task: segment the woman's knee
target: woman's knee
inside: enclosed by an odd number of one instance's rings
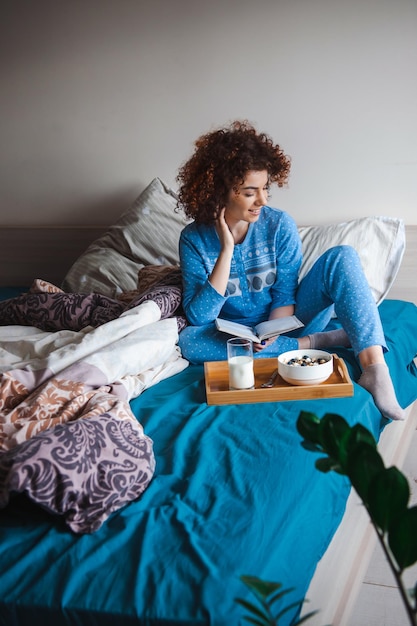
[[[349,264],[354,263],[360,262],[358,253],[354,247],[350,245],[342,244],[341,245],[333,246],[323,253],[322,258],[329,260],[332,262],[341,262]]]
[[[320,271],[320,266],[322,269],[324,277],[331,278],[336,276],[346,278],[353,277],[357,278],[363,275],[363,270],[358,253],[355,248],[349,245],[340,245],[330,248],[322,254],[317,265],[317,270]]]
[[[202,362],[200,353],[201,349],[201,338],[197,336],[199,335],[197,327],[191,326],[186,326],[179,334],[178,345],[184,358],[192,363],[198,363]]]
[[[218,332],[214,323],[207,326],[198,327],[189,325],[180,332],[178,343],[183,357],[192,363],[197,364],[201,364],[206,361],[223,360],[226,358],[226,343],[225,334],[223,339],[223,334]]]

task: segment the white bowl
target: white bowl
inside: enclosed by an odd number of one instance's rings
[[[278,371],[281,377],[287,382],[294,385],[314,385],[322,383],[329,378],[333,371],[333,358],[330,353],[320,350],[308,349],[306,350],[295,350],[282,353],[278,358]],[[298,365],[289,363],[293,359],[298,360],[304,357],[308,357],[315,364]],[[316,363],[320,359],[324,359],[325,363]]]

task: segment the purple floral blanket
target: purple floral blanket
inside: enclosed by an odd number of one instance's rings
[[[155,464],[151,441],[131,411],[129,401],[151,385],[184,369],[188,364],[181,356],[177,346],[178,334],[176,318],[161,320],[161,310],[154,301],[149,300],[127,310],[118,317],[97,327],[88,326],[80,331],[65,330],[54,332],[42,331],[31,326],[2,326],[0,332],[0,506],[5,507],[14,493],[22,493],[52,513],[61,515],[73,532],[86,533],[96,531],[111,513],[140,495],[152,479]]]

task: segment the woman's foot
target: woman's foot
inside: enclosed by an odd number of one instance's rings
[[[371,393],[374,399],[375,404],[385,418],[398,421],[405,419],[405,413],[398,403],[392,381],[386,363],[374,363],[366,367],[357,383]]]

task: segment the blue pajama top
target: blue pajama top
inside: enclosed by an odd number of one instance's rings
[[[294,220],[284,211],[264,206],[258,220],[250,225],[244,241],[235,245],[227,289],[224,295],[219,294],[210,284],[209,279],[220,252],[220,242],[214,225],[198,224],[194,222],[186,226],[180,236],[179,250],[183,281],[183,305],[186,316],[190,324],[196,326],[208,324],[219,317],[251,325],[268,319],[271,309],[294,304],[302,255],[300,237]]]

